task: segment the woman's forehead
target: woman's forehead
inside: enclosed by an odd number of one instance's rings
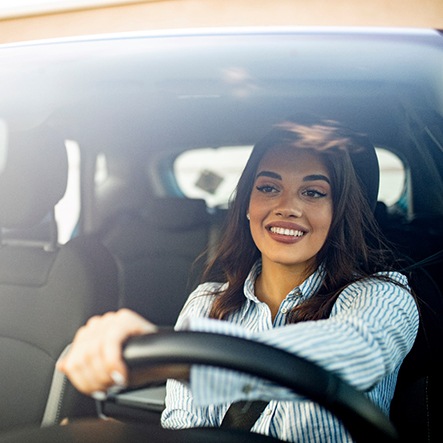
[[[320,171],[327,174],[327,169],[324,162],[319,154],[312,150],[298,148],[294,146],[276,146],[271,148],[266,152],[261,160],[257,169],[257,174],[264,170],[268,170],[272,171],[277,170],[284,171],[288,173],[297,173],[305,171]]]

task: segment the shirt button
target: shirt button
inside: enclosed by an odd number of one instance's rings
[[[272,409],[268,407],[266,410],[266,415],[268,415],[268,416],[272,414]]]
[[[247,384],[243,386],[242,391],[245,394],[249,394],[253,389],[251,385]]]
[[[287,314],[288,310],[288,308],[284,307],[281,309],[281,313],[283,314]]]

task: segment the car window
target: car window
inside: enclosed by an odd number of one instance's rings
[[[204,198],[208,207],[222,207],[226,206],[252,150],[252,146],[243,146],[241,147],[226,147],[189,150],[183,153],[177,157],[174,163],[174,175],[178,185],[183,194],[190,198]]]
[[[78,143],[72,140],[65,140],[65,144],[68,156],[68,180],[65,194],[55,207],[55,217],[57,222],[58,236],[58,240],[60,244],[64,244],[70,239],[79,219],[80,211],[80,151]]]
[[[174,163],[174,173],[178,186],[185,196],[192,198],[204,198],[208,207],[226,207],[237,182],[251,152],[253,146],[243,146],[241,147],[227,147],[196,149],[187,151],[178,156]],[[380,166],[380,186],[378,199],[390,207],[398,201],[403,191],[405,179],[405,168],[403,163],[397,155],[387,149],[377,148],[376,150]]]
[[[376,151],[380,167],[380,185],[379,189],[378,200],[384,202],[388,207],[398,202],[403,192],[405,184],[405,166],[399,157],[391,151],[381,148],[376,148]]]
[[[81,208],[80,179],[80,169],[81,155],[79,146],[77,142],[73,140],[66,140],[65,144],[68,156],[68,178],[66,191],[63,197],[55,207],[55,214],[58,230],[58,243],[63,244],[71,239],[79,221]],[[105,181],[108,175],[106,157],[103,153],[97,155],[94,181],[97,186]]]

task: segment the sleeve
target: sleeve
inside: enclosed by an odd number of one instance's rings
[[[414,299],[407,288],[389,281],[374,278],[357,282],[347,287],[340,295],[329,318],[324,320],[306,322],[284,326],[259,333],[251,333],[234,324],[205,318],[188,318],[182,325],[192,330],[222,333],[243,337],[270,345],[301,356],[335,373],[359,390],[368,390],[399,366],[414,343],[418,327],[418,312]],[[294,395],[283,389],[275,387],[270,388],[270,384],[244,374],[239,374],[232,371],[195,366],[191,372],[191,386],[195,403],[201,405],[244,399],[285,400],[295,399]]]
[[[165,398],[166,407],[162,414],[161,421],[162,427],[170,429],[183,429],[193,427],[214,427],[218,425],[214,421],[216,415],[210,412],[210,406],[202,406],[198,407],[194,405],[193,397],[188,385],[175,380],[168,380],[166,388],[166,400]]]
[[[168,380],[166,387],[165,409],[162,414],[161,420],[161,424],[164,428],[175,429],[180,429],[194,427],[213,427],[218,425],[215,422],[217,415],[213,412],[214,406],[196,406],[188,384],[174,380]],[[207,317],[212,303],[213,297],[211,294],[216,287],[214,284],[207,283],[200,286],[190,295],[183,308],[178,318],[175,328],[177,330],[186,329],[187,318],[202,318]]]

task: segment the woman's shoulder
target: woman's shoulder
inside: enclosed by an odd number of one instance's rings
[[[185,307],[190,304],[201,304],[201,303],[205,304],[209,302],[212,303],[215,296],[226,288],[227,283],[211,282],[206,282],[199,285],[189,296],[185,305]]]
[[[352,290],[356,288],[362,288],[366,287],[371,288],[378,288],[382,287],[393,288],[399,288],[399,290],[405,290],[410,293],[410,290],[407,277],[403,274],[397,271],[381,271],[365,277],[358,278],[347,286]]]
[[[400,272],[396,271],[382,271],[384,272],[379,272],[370,277],[371,278],[376,281],[383,281],[393,283],[391,284],[396,284],[401,286],[408,287],[408,280],[406,276]]]
[[[189,296],[183,307],[178,319],[176,327],[180,327],[180,324],[187,318],[191,316],[196,317],[208,317],[212,304],[216,295],[226,287],[226,283],[212,282],[206,282],[199,285]]]
[[[352,312],[357,314],[359,318],[373,319],[390,317],[394,321],[408,321],[417,328],[418,323],[418,310],[415,298],[408,284],[407,277],[399,272],[380,272],[371,276],[360,279],[347,286],[339,295],[331,311],[331,317]]]
[[[218,293],[222,291],[227,288],[227,283],[215,282],[205,282],[199,285],[189,296],[188,300],[193,299],[199,297],[214,297]]]
[[[369,300],[372,303],[385,303],[387,299],[392,299],[398,301],[402,299],[407,303],[413,300],[412,294],[409,286],[407,277],[402,273],[394,271],[387,271],[383,272],[379,272],[370,276],[358,279],[348,285],[340,294],[337,300],[336,307],[362,303],[366,304]]]

